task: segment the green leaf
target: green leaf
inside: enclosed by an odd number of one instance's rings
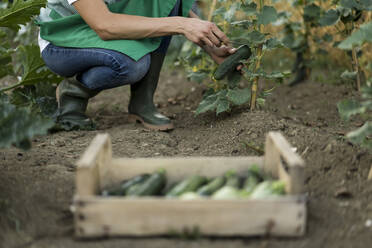
[[[215,94],[211,94],[213,95],[209,95],[199,103],[199,105],[195,112],[196,115],[198,115],[202,113],[216,109],[217,101],[217,95]]]
[[[227,80],[229,88],[234,88],[238,85],[241,80],[242,76],[240,72],[235,70],[227,74]]]
[[[252,1],[253,2],[243,4],[242,6],[242,10],[246,13],[244,14],[248,16],[252,16],[256,15],[257,11],[257,4]]]
[[[362,10],[362,5],[360,4],[355,0],[341,0],[339,4],[341,4],[339,5],[345,8],[354,9],[360,10],[361,8]]]
[[[255,30],[247,34],[246,38],[253,44],[257,44],[255,45],[262,44],[264,41],[265,43],[266,38],[265,35]]]
[[[233,103],[235,105],[241,105],[249,101],[251,97],[251,92],[249,88],[247,88],[241,89],[237,88],[235,89],[229,89],[227,95],[227,99]]]
[[[241,4],[239,2],[235,2],[237,3],[232,4],[228,11],[226,11],[224,15],[224,19],[228,22],[231,22],[233,19],[235,15],[237,10],[240,9]]]
[[[11,52],[10,52],[6,50],[0,50],[0,78],[1,78],[7,75],[11,75],[14,73],[13,70],[13,66],[11,63],[12,59],[11,54],[12,56]]]
[[[207,78],[209,78],[209,75],[205,72],[201,71],[198,71],[194,72],[189,72],[191,73],[187,74],[187,78],[188,78],[192,81],[199,83],[201,83]]]
[[[28,1],[20,0],[14,0],[10,7],[5,9],[0,9],[0,27],[7,27],[17,31],[19,29],[19,25],[23,24],[23,25],[30,21],[32,17],[39,14],[40,8],[45,7],[46,0],[26,0]]]
[[[319,24],[322,26],[329,26],[333,25],[338,22],[339,18],[340,18],[340,14],[337,10],[331,9],[332,10],[328,10],[319,20]]]
[[[0,148],[7,148],[13,145],[22,149],[29,149],[31,146],[31,139],[36,135],[43,135],[47,133],[48,129],[53,126],[53,122],[50,120],[44,119],[36,115],[31,114],[27,108],[18,108],[13,105],[9,103],[8,98],[4,95],[0,95]]]
[[[222,97],[224,98],[218,98],[216,112],[217,115],[219,115],[219,114],[230,110],[230,104],[226,97]]]
[[[271,50],[283,47],[283,43],[278,40],[279,39],[273,38],[271,38],[267,40],[265,46],[266,49]]]
[[[372,42],[372,22],[370,22],[364,24],[360,26],[360,29],[354,32],[345,40],[341,42],[338,46],[341,49],[347,50],[351,50],[354,46],[360,46],[366,42]]]
[[[10,95],[10,102],[17,106],[26,107],[31,110],[32,113],[40,114],[46,117],[52,118],[57,109],[57,103],[55,93],[57,88],[53,85],[48,83],[37,83],[39,84],[24,86],[25,87],[20,87],[12,91]]]
[[[357,76],[357,72],[355,71],[353,71],[351,72],[347,70],[345,71],[341,74],[341,78],[345,80],[352,80],[352,81],[356,80]]]
[[[366,111],[366,107],[361,104],[360,102],[353,100],[347,100],[349,99],[341,101],[337,104],[338,110],[342,118],[345,120],[349,119],[352,115],[364,113]]]
[[[346,136],[352,142],[360,145],[369,149],[372,149],[372,122],[368,121],[363,125],[363,126],[353,131],[349,132]]]
[[[306,6],[305,5],[304,12],[304,18],[305,22],[312,22],[317,23],[320,17],[320,13],[321,11],[320,7],[316,5],[314,3]]]
[[[372,85],[368,85],[370,86],[366,86],[362,87],[361,91],[362,93],[362,97],[366,99],[372,99]]]
[[[371,11],[372,9],[372,0],[360,0],[361,5],[362,5],[364,10]]]
[[[258,24],[268,25],[266,24],[268,24],[276,21],[278,17],[278,14],[275,8],[271,6],[264,6],[262,10],[258,15]]]

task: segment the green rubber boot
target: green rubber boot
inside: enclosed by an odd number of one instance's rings
[[[148,72],[145,77],[135,84],[131,85],[131,96],[129,105],[128,109],[129,115],[129,121],[134,122],[139,122],[143,124],[146,128],[159,131],[166,131],[175,128],[169,118],[159,113],[153,102],[153,97],[158,83],[160,71],[161,70],[165,55],[160,53],[153,52],[151,55],[151,64]]]
[[[81,129],[84,130],[91,130],[95,129],[95,125],[91,119],[85,114],[89,98],[93,97],[99,93],[99,91],[93,90],[87,88],[75,79],[66,79],[61,82],[57,88],[56,95],[57,100],[58,104],[58,108],[55,117],[55,122],[58,124],[56,129],[71,130]]]

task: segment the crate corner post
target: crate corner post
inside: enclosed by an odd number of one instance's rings
[[[101,179],[107,168],[111,163],[112,155],[111,140],[109,134],[99,134],[95,136],[95,137],[76,164],[76,193],[79,197],[84,196],[92,196],[96,194],[100,189],[101,185]]]

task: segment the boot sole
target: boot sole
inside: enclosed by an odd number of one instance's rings
[[[129,114],[128,118],[129,122],[133,123],[137,123],[138,122],[142,124],[145,127],[151,130],[160,131],[166,131],[174,129],[174,127],[173,123],[161,125],[155,125],[147,123],[143,120],[143,118],[137,115],[131,114]]]

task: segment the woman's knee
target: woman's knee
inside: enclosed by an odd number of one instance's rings
[[[126,61],[122,63],[119,69],[117,78],[122,81],[123,84],[131,84],[135,83],[139,81],[145,76],[149,69],[150,68],[151,58],[150,54],[147,54],[137,61],[134,60],[130,58],[126,59]]]

